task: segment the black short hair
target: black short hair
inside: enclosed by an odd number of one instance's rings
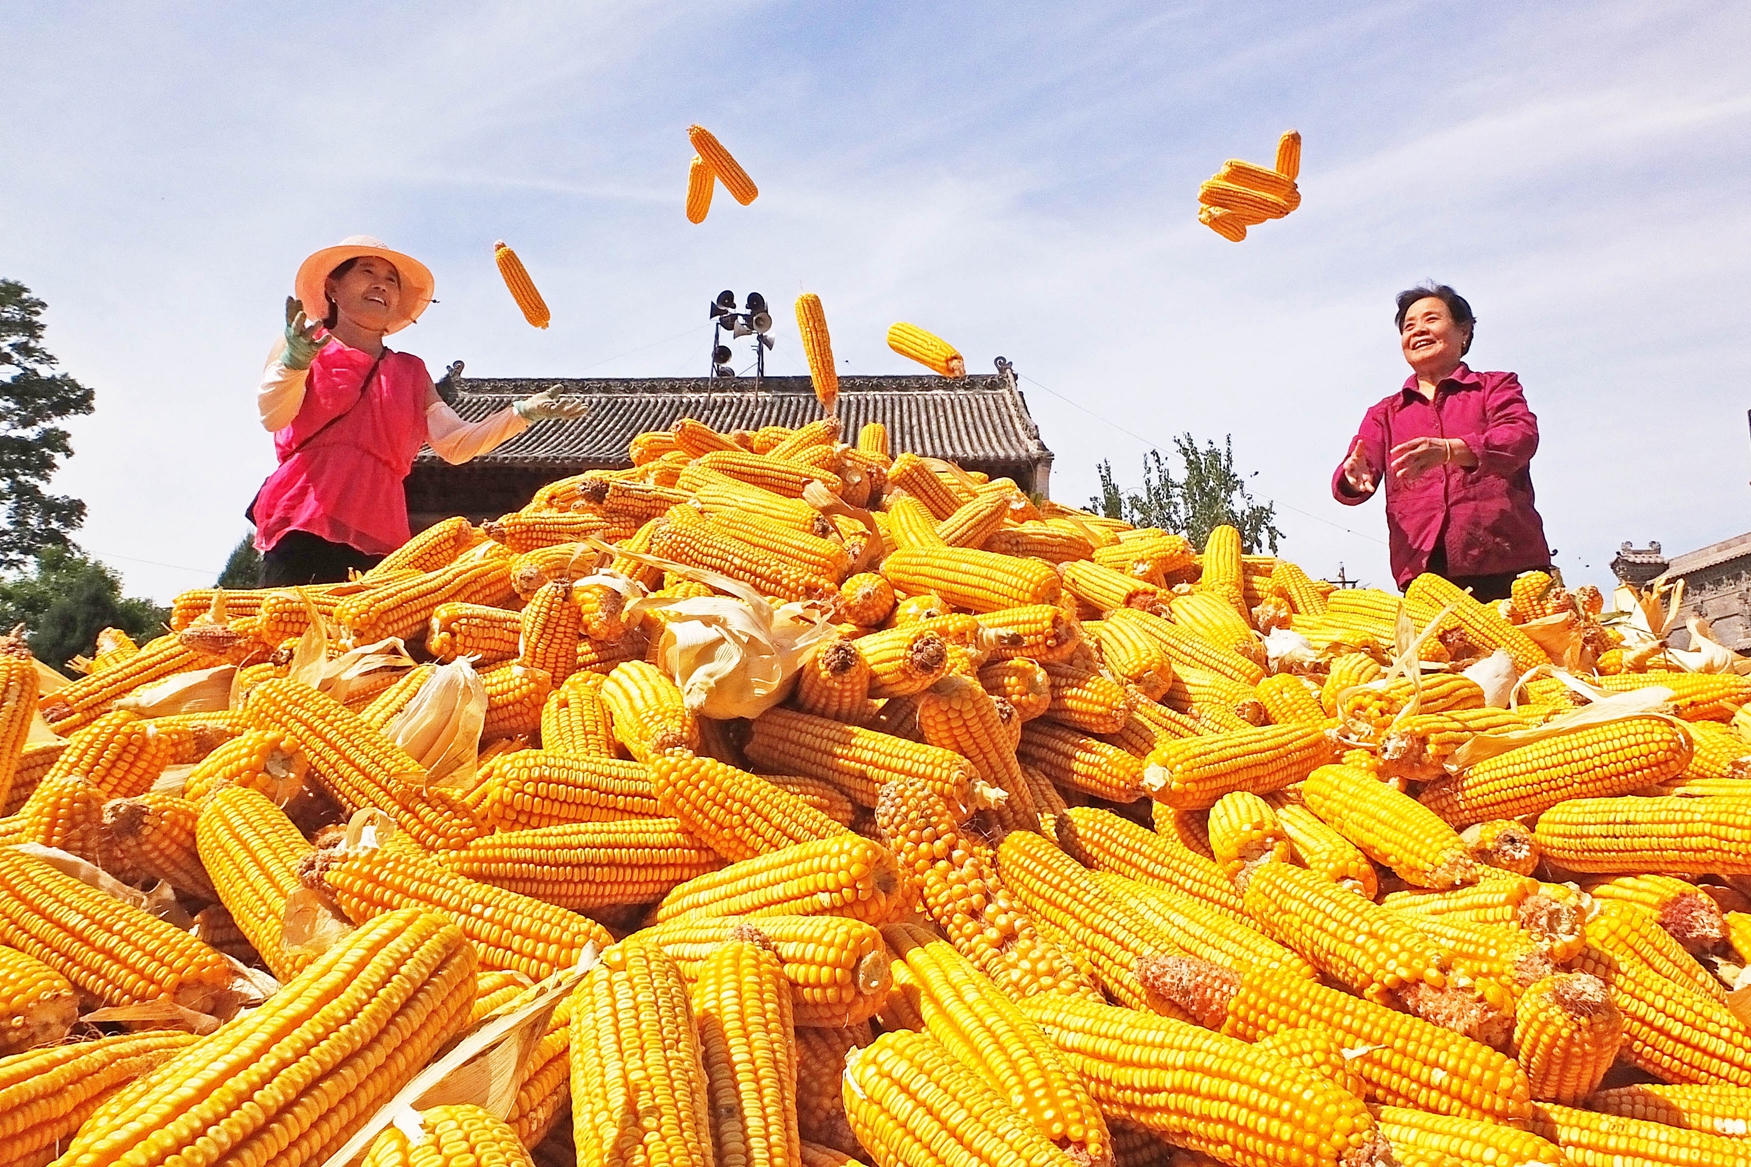
[[[1401,333],[1408,310],[1414,303],[1427,298],[1439,298],[1447,307],[1456,324],[1471,327],[1462,351],[1462,356],[1468,351],[1475,336],[1476,319],[1469,302],[1450,286],[1430,281],[1398,293],[1396,299],[1395,325]]]
[[[323,322],[324,329],[332,330],[338,322],[338,306],[332,298],[327,298],[328,310]],[[344,261],[335,267],[328,275],[328,279],[337,279],[342,277],[356,265],[359,257],[355,256]],[[1400,317],[1402,321],[1403,312],[1401,308]]]

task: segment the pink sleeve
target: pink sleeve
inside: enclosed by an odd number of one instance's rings
[[[1375,405],[1366,413],[1357,435],[1345,449],[1344,456],[1333,473],[1331,484],[1333,498],[1346,505],[1357,505],[1372,497],[1386,468],[1386,444],[1383,406]],[[1366,493],[1352,493],[1344,475],[1344,463],[1359,442],[1363,446],[1366,458],[1376,473],[1376,488]]]
[[[1477,473],[1508,477],[1521,471],[1528,465],[1538,446],[1539,438],[1536,418],[1528,406],[1516,374],[1504,373],[1499,380],[1486,388],[1482,432],[1461,435],[1478,460]]]

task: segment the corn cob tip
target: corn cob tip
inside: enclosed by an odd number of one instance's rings
[[[1491,1046],[1503,1046],[1513,1033],[1514,1017],[1492,1007],[1475,992],[1452,984],[1439,987],[1425,983],[1413,983],[1400,988],[1394,995],[1405,1011],[1426,1021]]]
[[[1661,927],[1688,950],[1702,952],[1715,948],[1726,939],[1726,923],[1720,908],[1713,898],[1700,891],[1672,897],[1659,908],[1658,917]]]
[[[1581,942],[1583,919],[1581,909],[1573,902],[1559,899],[1541,891],[1525,897],[1516,908],[1518,922],[1544,949],[1564,949],[1572,951]]]
[[[1137,978],[1148,994],[1177,1007],[1207,1028],[1220,1030],[1226,1022],[1229,1004],[1240,989],[1240,975],[1209,961],[1191,957],[1152,955],[1138,958],[1135,970]]]

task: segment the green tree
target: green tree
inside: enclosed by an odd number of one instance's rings
[[[246,534],[232,550],[215,586],[229,590],[253,589],[259,586],[262,561],[260,553],[254,548],[252,536]]]
[[[83,523],[86,507],[79,499],[47,493],[45,488],[62,459],[72,453],[69,433],[53,422],[93,411],[93,392],[65,373],[55,373],[56,359],[40,344],[44,329],[40,317],[46,306],[18,282],[0,279],[0,569],[19,569],[43,548],[71,546],[70,533]]]
[[[0,630],[25,623],[32,652],[42,662],[61,669],[71,657],[92,653],[98,632],[109,626],[121,628],[140,643],[163,633],[170,612],[145,599],[123,597],[120,577],[113,569],[73,548],[49,545],[35,555],[35,572],[0,581]]]
[[[1282,533],[1274,524],[1274,502],[1256,502],[1246,487],[1247,477],[1235,470],[1231,434],[1220,449],[1212,440],[1201,447],[1189,432],[1174,438],[1174,446],[1183,467],[1183,477],[1176,478],[1159,450],[1150,450],[1143,460],[1143,483],[1138,491],[1127,491],[1118,485],[1109,462],[1104,460],[1097,467],[1101,493],[1090,500],[1090,510],[1141,527],[1156,527],[1184,535],[1197,547],[1202,547],[1213,527],[1230,524],[1241,532],[1244,550],[1252,555],[1266,550],[1275,555]]]

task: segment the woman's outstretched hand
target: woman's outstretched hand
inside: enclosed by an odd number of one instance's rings
[[[562,399],[558,395],[559,386],[555,385],[540,392],[513,402],[513,409],[528,422],[555,420],[579,420],[588,412],[587,406],[580,401]]]
[[[1353,445],[1343,465],[1344,480],[1353,493],[1360,495],[1370,494],[1375,489],[1377,482],[1377,472],[1368,460],[1362,442],[1358,439]]]
[[[308,369],[321,349],[333,340],[332,335],[325,334],[320,337],[316,335],[320,325],[308,319],[298,298],[290,295],[286,302],[286,327],[285,331],[286,351],[282,359],[287,368],[298,370]]]

